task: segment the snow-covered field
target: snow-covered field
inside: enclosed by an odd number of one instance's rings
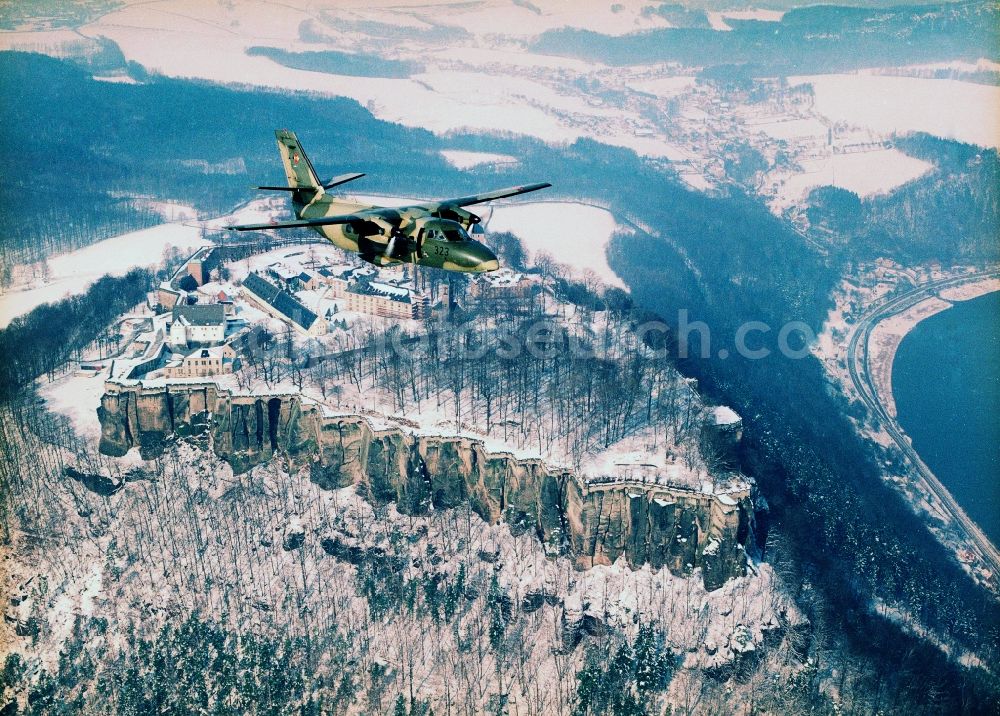
[[[471,151],[455,150],[443,150],[439,153],[451,164],[457,168],[461,169],[465,169],[485,164],[489,165],[508,164],[512,164],[518,162],[515,157],[508,155],[492,153]]]
[[[139,84],[136,80],[129,76],[125,75],[111,75],[109,76],[94,76],[94,80],[105,82],[121,84]]]
[[[101,428],[97,412],[102,397],[105,391],[104,384],[106,375],[103,371],[94,374],[70,373],[50,382],[38,381],[38,395],[46,401],[48,409],[70,419],[76,431],[89,440],[97,440],[100,436]]]
[[[812,139],[817,138],[824,140],[829,130],[824,123],[815,117],[804,117],[800,118],[791,117],[771,119],[747,124],[750,131],[759,131],[775,139],[783,140]]]
[[[635,81],[629,84],[632,89],[652,94],[659,97],[666,98],[678,95],[694,86],[696,78],[692,76],[679,76],[661,77]]]
[[[140,207],[147,208],[160,214],[164,221],[171,222],[176,222],[187,221],[196,219],[197,214],[194,208],[190,205],[169,201],[165,201],[148,198],[137,198],[132,200],[135,205]]]
[[[0,297],[0,328],[6,327],[14,318],[29,312],[37,306],[83,292],[96,280],[106,274],[122,276],[135,267],[155,266],[161,263],[165,249],[172,246],[189,252],[211,243],[201,238],[199,226],[170,223],[113,237],[78,250],[49,258],[50,277],[48,282],[23,290],[9,292]]]
[[[620,112],[609,108],[593,107],[587,103],[581,95],[561,93],[544,83],[513,74],[501,76],[479,72],[451,71],[436,71],[414,75],[413,79],[432,88],[440,96],[463,95],[454,99],[471,105],[484,104],[488,106],[499,104],[524,104],[530,106],[538,105],[561,112],[589,113],[595,116],[616,117]]]
[[[578,72],[587,72],[603,66],[575,58],[526,52],[519,43],[498,42],[493,46],[454,46],[438,47],[430,46],[422,51],[422,59],[444,65],[457,61],[468,66],[487,69],[497,67],[507,67],[523,72],[537,69],[556,70],[566,70]]]
[[[249,223],[260,223],[269,221],[279,216],[291,215],[291,204],[286,196],[276,196],[273,194],[252,200],[229,214],[211,219],[204,222],[206,228],[218,230],[227,225]]]
[[[981,58],[974,62],[956,60],[952,61],[910,65],[894,68],[870,68],[860,71],[861,74],[880,75],[894,74],[899,75],[917,75],[921,73],[931,73],[941,71],[947,71],[963,73],[986,72],[1000,72],[1000,63],[985,58]]]
[[[508,0],[481,0],[477,2],[427,2],[423,0],[377,0],[370,2],[346,1],[337,2],[332,12],[336,18],[354,22],[374,22],[418,29],[425,29],[434,25],[443,25],[487,39],[503,35],[527,39],[549,30],[565,27],[588,29],[611,35],[617,35],[671,25],[659,15],[642,12],[646,3],[613,3],[603,0],[534,0],[530,2],[512,2]],[[456,32],[455,42],[459,43],[464,38]]]
[[[519,39],[562,26],[585,27],[613,35],[668,24],[656,14],[642,15],[640,6],[620,7],[588,0],[585,7],[556,0],[543,0],[533,9],[495,0],[472,4],[444,5],[336,3],[318,13],[311,3],[296,1],[279,4],[253,0],[217,5],[184,0],[155,0],[126,6],[79,28],[85,42],[105,36],[118,44],[126,58],[162,75],[291,91],[300,90],[355,99],[379,118],[443,134],[459,130],[515,133],[563,144],[585,137],[625,147],[651,157],[676,159],[684,157],[681,150],[660,139],[635,135],[633,124],[641,119],[629,109],[608,107],[586,100],[577,90],[557,91],[571,76],[602,69],[573,59],[534,54],[524,50]],[[394,45],[391,55],[421,61],[424,71],[409,78],[360,78],[284,67],[266,57],[245,54],[250,46],[266,45],[296,52],[329,49],[372,52],[372,39],[359,30],[341,30],[337,20],[354,23],[372,21],[400,28],[425,28],[453,24],[471,32],[445,44],[420,38]],[[324,42],[302,42],[299,32],[303,22],[316,26]],[[33,41],[23,33],[0,33],[0,48]],[[687,86],[692,78],[684,78],[677,87]],[[52,37],[39,38],[51,46]]]
[[[748,8],[749,9],[735,10],[709,11],[706,14],[712,29],[718,31],[732,31],[732,26],[725,21],[729,19],[736,20],[752,20],[764,22],[779,22],[783,16],[784,11]]]
[[[441,132],[462,129],[514,132],[554,141],[572,141],[582,134],[540,107],[554,101],[563,111],[581,110],[586,105],[574,98],[558,95],[545,86],[512,73],[502,82],[491,76],[436,70],[411,79],[360,78],[287,68],[263,56],[246,55],[249,46],[265,44],[295,51],[323,49],[322,45],[300,43],[298,34],[300,23],[316,19],[309,7],[248,1],[226,6],[179,0],[164,0],[125,7],[79,29],[84,37],[108,37],[119,45],[126,58],[163,75],[288,90],[302,90],[353,98],[384,119]],[[0,33],[0,48],[32,41],[22,33]]]
[[[871,151],[830,155],[826,157],[802,161],[803,172],[780,178],[780,188],[772,206],[778,209],[784,208],[804,198],[810,190],[818,186],[831,185],[852,191],[863,197],[886,192],[921,176],[932,168],[931,164],[909,156],[896,149],[882,149]]]
[[[545,251],[557,261],[581,273],[592,269],[602,281],[610,285],[624,288],[623,282],[612,270],[607,262],[606,249],[611,236],[618,226],[610,212],[600,208],[572,202],[533,202],[499,206],[495,207],[486,229],[492,232],[508,231],[518,236],[532,254]]]
[[[600,142],[633,150],[640,156],[668,159],[674,161],[683,161],[691,157],[692,152],[680,146],[668,142],[657,136],[639,136],[623,131],[616,132],[612,131],[599,137]]]
[[[789,77],[790,85],[812,84],[815,94],[815,110],[832,121],[870,128],[885,135],[921,131],[987,147],[1000,147],[1000,87],[959,81],[860,74],[833,74]]]
[[[563,27],[587,29],[610,35],[620,35],[670,25],[665,19],[655,14],[642,15],[643,3],[614,3],[604,0],[534,0],[530,3],[513,3],[506,0],[487,0],[483,2],[450,5],[445,14],[439,14],[444,8],[427,5],[423,7],[434,20],[458,27],[478,35],[490,35],[499,34],[526,37],[534,36],[546,31]],[[396,5],[393,0],[377,4]]]
[[[55,56],[65,56],[71,54],[84,43],[89,45],[91,41],[82,37],[71,29],[59,29],[57,30],[31,30],[9,31],[0,32],[0,49],[28,52],[38,52]]]

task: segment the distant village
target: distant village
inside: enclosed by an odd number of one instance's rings
[[[461,296],[452,295],[452,280],[420,281],[412,265],[376,269],[329,246],[295,245],[227,264],[221,247],[204,247],[185,260],[169,279],[148,295],[142,320],[138,322],[124,351],[112,361],[107,377],[118,380],[150,380],[199,379],[230,374],[239,368],[241,348],[249,343],[249,334],[261,330],[303,338],[318,338],[346,329],[362,315],[392,322],[426,321],[455,309],[460,304],[492,300],[526,304],[537,296],[546,282],[540,274],[522,273],[505,268],[470,279],[462,278]],[[106,365],[83,365],[83,370],[102,370]]]

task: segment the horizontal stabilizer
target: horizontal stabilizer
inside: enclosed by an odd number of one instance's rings
[[[365,173],[349,173],[334,177],[322,185],[324,189],[330,189],[365,176]],[[256,186],[256,190],[275,191],[284,191],[293,192],[305,189],[309,191],[309,187],[275,186]]]
[[[327,182],[323,184],[324,189],[330,189],[365,176],[365,173],[349,173],[341,175],[332,178]]]

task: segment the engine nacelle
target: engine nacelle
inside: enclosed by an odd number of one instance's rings
[[[389,222],[379,217],[372,217],[349,222],[343,225],[345,233],[351,236],[365,238],[375,236],[389,236],[395,227]]]
[[[432,215],[442,219],[454,221],[460,224],[466,231],[470,231],[472,226],[481,222],[481,217],[460,207],[448,205],[443,205]]]

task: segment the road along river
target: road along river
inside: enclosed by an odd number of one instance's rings
[[[922,491],[936,499],[937,506],[949,519],[964,543],[965,561],[971,562],[996,590],[1000,573],[1000,551],[969,516],[915,451],[909,438],[897,421],[895,404],[891,391],[892,357],[906,331],[897,334],[899,339],[877,340],[880,325],[884,326],[893,319],[916,309],[917,319],[937,312],[951,304],[940,297],[976,283],[990,287],[1000,276],[1000,270],[991,270],[932,281],[888,297],[871,307],[854,326],[849,336],[847,362],[850,378],[861,399],[913,467],[914,477]],[[875,352],[881,353],[878,361],[872,359]],[[931,307],[920,310],[921,305]]]

